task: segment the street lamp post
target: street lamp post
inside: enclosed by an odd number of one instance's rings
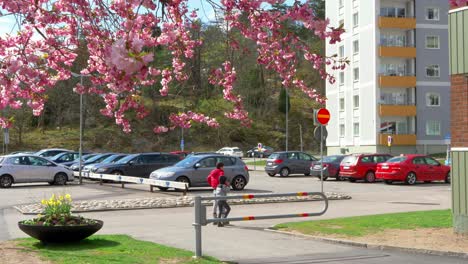
[[[83,162],[82,158],[83,140],[82,141],[83,135],[83,95],[81,92],[80,97],[80,116],[79,135],[79,183],[81,186],[82,182],[82,162]],[[90,75],[85,75],[72,72],[71,71],[72,76],[76,77],[80,77],[80,83],[82,87],[83,85],[83,77],[87,77]]]

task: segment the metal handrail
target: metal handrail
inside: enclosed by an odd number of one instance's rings
[[[228,221],[230,222],[237,221],[250,221],[255,220],[278,219],[284,218],[307,217],[323,215],[328,209],[328,199],[323,192],[297,192],[295,193],[269,194],[250,194],[230,196],[214,197],[203,197],[197,196],[194,198],[195,216],[195,221],[193,225],[195,229],[195,257],[200,258],[202,255],[202,226],[205,226],[209,223],[216,223]],[[309,196],[319,196],[323,199],[319,200],[324,202],[324,206],[322,210],[318,212],[306,213],[285,214],[273,215],[251,216],[224,218],[218,218],[206,219],[206,208],[202,203],[203,200],[221,200],[244,199],[248,200],[257,198],[280,197],[290,197],[292,196],[300,197]]]

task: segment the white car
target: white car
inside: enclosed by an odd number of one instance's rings
[[[48,182],[49,184],[62,185],[66,184],[67,181],[73,181],[74,177],[72,171],[66,167],[48,160],[42,157],[30,155],[17,154],[19,155],[9,155],[0,157],[0,188],[9,188],[12,184],[17,183]]]
[[[225,147],[221,149],[215,152],[218,153],[229,156],[240,157],[238,158],[243,158],[244,155],[241,149],[237,147]]]

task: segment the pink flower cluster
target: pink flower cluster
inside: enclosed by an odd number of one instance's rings
[[[131,132],[129,115],[143,118],[149,114],[140,98],[142,87],[161,84],[160,94],[165,97],[170,93],[173,82],[185,82],[188,78],[186,61],[193,57],[195,48],[202,44],[200,39],[195,39],[190,32],[196,26],[197,14],[187,8],[187,0],[105,0],[38,0],[0,0],[1,16],[14,16],[22,24],[15,25],[20,32],[0,37],[0,109],[20,107],[24,104],[32,108],[34,116],[42,113],[46,99],[45,92],[55,86],[58,81],[72,78],[71,68],[77,56],[79,45],[86,45],[89,56],[86,66],[79,72],[91,81],[86,87],[77,84],[75,91],[79,93],[93,93],[101,96],[106,105],[101,111],[105,116],[112,117],[125,132]],[[333,44],[341,40],[342,29],[331,27],[328,20],[319,19],[307,2],[294,1],[293,7],[280,11],[269,8],[272,4],[282,4],[285,0],[220,0],[219,3],[210,2],[223,12],[224,19],[228,26],[226,33],[230,35],[229,46],[235,49],[241,49],[241,43],[228,33],[234,30],[241,32],[242,36],[255,42],[257,47],[257,61],[280,76],[283,85],[288,88],[298,88],[313,100],[324,104],[324,99],[297,74],[298,56],[304,56],[311,65],[311,69],[319,72],[322,78],[332,83],[336,80],[334,76],[326,72],[327,65],[334,69],[343,69],[346,63],[333,57],[323,57],[311,51],[306,42],[288,30],[284,30],[284,24],[300,23],[317,36]],[[224,114],[229,118],[238,120],[247,127],[252,122],[242,103],[242,98],[234,93],[236,73],[230,61],[226,61],[221,69],[215,70],[210,82],[223,88],[224,99],[234,104],[233,111]],[[190,112],[170,115],[168,127],[159,125],[154,128],[155,133],[167,132],[176,127],[190,127],[192,122],[203,123],[211,127],[220,126],[216,120],[203,114]],[[154,66],[156,48],[163,48],[170,51],[172,62],[170,66]],[[9,126],[8,118],[0,118],[0,126]]]
[[[236,79],[236,72],[229,61],[223,62],[223,69],[219,68],[215,70],[213,74],[210,78],[210,83],[214,85],[218,85],[223,87],[223,98],[228,101],[234,103],[234,110],[225,114],[226,117],[231,119],[240,120],[243,126],[250,126],[252,122],[248,116],[248,112],[244,109],[241,96],[237,96],[233,93],[234,87],[234,83]]]
[[[449,0],[450,5],[454,7],[457,7],[464,6],[468,5],[468,0]]]

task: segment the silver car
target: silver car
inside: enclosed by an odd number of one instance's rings
[[[0,157],[0,188],[9,188],[12,184],[17,183],[46,182],[50,184],[63,185],[68,181],[74,181],[73,172],[64,166],[55,163],[39,156],[17,154],[19,155],[9,155]]]
[[[230,183],[233,190],[243,190],[249,181],[249,175],[248,168],[242,160],[236,157],[229,157],[219,154],[197,155],[190,156],[172,166],[156,170],[151,173],[150,178],[157,180],[163,180],[185,182],[189,183],[189,187],[208,187],[207,177],[212,170],[216,168],[216,164],[220,162],[224,163],[224,169],[225,175]],[[157,187],[162,190],[166,190],[169,188],[163,187]]]

